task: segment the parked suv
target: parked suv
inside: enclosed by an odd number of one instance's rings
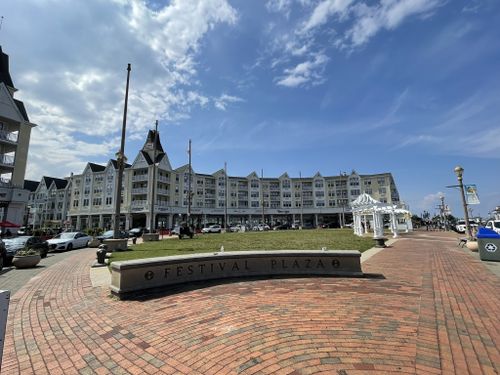
[[[500,234],[500,220],[490,220],[486,223],[485,227],[490,229],[494,231],[499,234]]]

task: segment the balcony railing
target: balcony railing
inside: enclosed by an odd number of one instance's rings
[[[147,181],[148,179],[148,175],[136,175],[132,177],[132,181]]]
[[[14,156],[10,155],[0,154],[0,164],[8,165],[10,166],[14,166]]]
[[[131,190],[131,193],[134,194],[147,194],[148,190],[147,188],[135,188]]]
[[[13,143],[17,143],[18,141],[18,134],[5,131],[6,130],[0,130],[0,140],[7,141]]]

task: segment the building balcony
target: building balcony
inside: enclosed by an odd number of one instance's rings
[[[147,187],[145,188],[133,188],[131,191],[132,194],[146,194],[148,193],[148,189]]]
[[[157,192],[157,194],[164,195],[169,195],[170,193],[171,192],[167,189],[158,189]]]
[[[148,181],[148,175],[136,175],[132,177],[132,181]]]
[[[4,144],[8,144],[12,145],[17,146],[18,142],[18,133],[16,133],[8,132],[4,130],[0,130],[0,142]]]
[[[4,165],[5,166],[10,166],[14,167],[14,163],[15,159],[14,155],[12,155],[0,154],[0,164]]]

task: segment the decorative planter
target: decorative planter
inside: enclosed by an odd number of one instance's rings
[[[39,263],[41,259],[41,255],[30,255],[26,256],[14,256],[12,262],[13,265],[17,268],[30,268],[34,267]]]
[[[93,239],[89,241],[88,247],[93,248],[98,248],[101,243],[98,239],[94,238]]]
[[[478,242],[473,240],[468,240],[466,244],[466,247],[470,250],[474,252],[477,252],[478,250]]]
[[[142,235],[142,238],[144,242],[153,241],[159,241],[159,233],[147,233]]]

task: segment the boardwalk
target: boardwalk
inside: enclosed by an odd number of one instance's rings
[[[400,240],[363,263],[363,271],[384,276],[361,278],[314,278],[257,280],[220,284],[139,301],[122,302],[110,297],[107,287],[92,287],[88,269],[95,251],[80,251],[41,272],[12,297],[5,344],[2,374],[322,374],[346,375],[363,374],[496,374],[500,371],[500,307],[499,278],[484,264],[458,245],[454,235],[421,232]]]

